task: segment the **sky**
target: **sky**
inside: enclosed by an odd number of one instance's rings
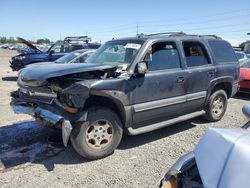
[[[114,38],[129,37],[134,36],[138,33],[150,34],[151,33],[181,31],[190,34],[215,34],[229,41],[233,46],[250,39],[250,35],[246,35],[250,32],[250,0],[211,0],[207,1],[195,0],[185,1],[187,0],[125,0],[121,1],[117,0],[93,0],[89,1],[83,0],[0,0],[0,36],[12,37],[22,37],[29,40],[36,40],[40,38],[48,38],[53,41],[63,39],[67,36],[78,36],[87,35],[92,38],[92,41],[104,42]]]

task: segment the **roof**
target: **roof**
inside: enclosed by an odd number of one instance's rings
[[[202,39],[200,38],[207,39],[212,39],[221,40],[222,38],[215,35],[200,35],[190,34],[186,34],[182,32],[170,32],[168,33],[158,33],[146,35],[140,35],[136,37],[123,38],[117,39],[115,40],[137,40],[144,41],[152,39],[152,40],[157,39],[164,39],[168,38],[168,39],[172,38],[177,39],[183,38],[188,39]]]

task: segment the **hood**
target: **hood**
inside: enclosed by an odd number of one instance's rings
[[[51,62],[45,62],[41,63],[38,63],[30,65],[20,71],[19,75],[18,82],[25,85],[36,86],[41,85],[47,81],[47,79],[51,78],[56,77],[73,74],[76,73],[81,73],[91,71],[101,70],[114,69],[115,67],[116,66],[108,65],[93,64],[88,63],[68,64],[58,64]],[[31,83],[35,83],[36,84],[31,84]]]
[[[246,80],[250,80],[250,68],[240,68],[240,77]]]
[[[24,38],[17,37],[17,39],[21,42],[25,44],[32,49],[40,53],[42,53],[42,51],[37,48],[29,42],[23,39]]]
[[[250,148],[250,131],[243,129],[233,129],[213,128],[209,128],[201,139],[194,152],[195,158],[197,165],[204,187],[211,188],[220,188],[249,187],[250,162],[249,158]]]

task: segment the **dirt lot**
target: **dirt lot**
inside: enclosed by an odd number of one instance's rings
[[[0,134],[0,187],[153,187],[172,164],[182,155],[192,150],[204,132],[209,127],[240,127],[246,120],[242,114],[241,109],[244,104],[249,103],[250,96],[246,95],[239,95],[229,100],[227,113],[221,121],[214,123],[210,123],[198,118],[149,133],[131,137],[125,135],[120,145],[113,155],[103,159],[94,161],[90,161],[80,157],[70,146],[66,149],[57,144],[52,144],[47,140],[49,136],[55,136],[57,134],[51,130],[41,126],[30,117],[25,115],[17,115],[13,113],[9,105],[10,100],[9,93],[17,88],[16,83],[16,79],[17,73],[10,70],[8,60],[16,52],[0,49]]]

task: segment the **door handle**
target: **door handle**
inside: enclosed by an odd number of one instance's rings
[[[208,77],[211,78],[214,76],[214,72],[213,71],[209,71],[211,72],[208,72]]]
[[[177,83],[183,83],[185,80],[185,78],[181,76],[182,77],[177,77]]]

